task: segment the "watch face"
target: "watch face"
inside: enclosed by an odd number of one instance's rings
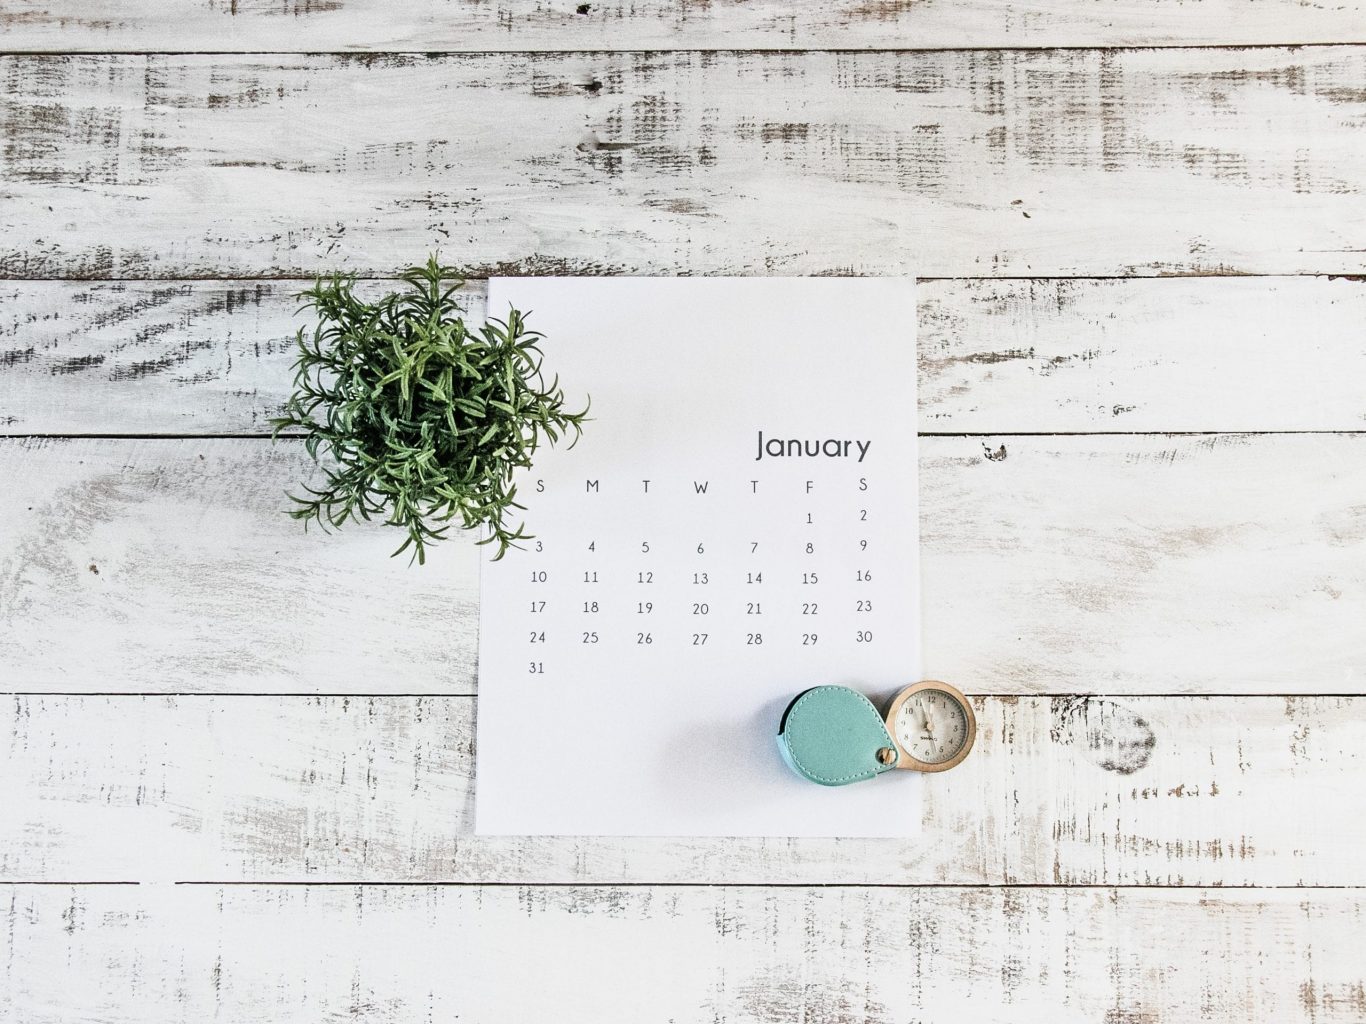
[[[904,751],[920,762],[927,764],[940,764],[950,760],[962,750],[968,738],[968,725],[965,709],[955,697],[941,690],[923,689],[909,695],[898,711],[895,724],[896,738]]]

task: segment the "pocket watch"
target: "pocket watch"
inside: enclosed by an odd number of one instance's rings
[[[976,731],[975,715],[970,701],[955,687],[940,681],[926,680],[905,688],[897,693],[889,706],[885,720],[897,749],[897,767],[925,772],[943,771],[958,765],[972,749]]]

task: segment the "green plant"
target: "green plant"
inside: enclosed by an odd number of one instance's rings
[[[489,534],[478,543],[497,543],[495,559],[529,536],[522,524],[508,525],[511,510],[522,510],[512,479],[515,469],[528,466],[543,437],[553,443],[572,432],[577,442],[587,411],[567,412],[557,377],[545,384],[538,333],[527,328],[527,315],[516,310],[471,330],[452,296],[465,284],[462,275],[432,258],[400,275],[408,287],[368,303],[354,294],[355,275],[322,277],[299,296],[318,319],[311,332],[300,329],[293,391],[281,416],[272,420],[276,438],[284,431],[302,431],[306,448],[325,473],[325,487],[305,487],[309,497],[294,497],[290,516],[328,528],[381,515],[408,534],[395,556],[411,547],[417,563],[424,562],[427,545],[443,538],[456,519],[463,528],[487,527]]]

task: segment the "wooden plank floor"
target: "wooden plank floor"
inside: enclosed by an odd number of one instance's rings
[[[1366,797],[1359,786],[1366,729],[1360,697],[977,697],[980,748],[964,766],[925,790],[925,834],[916,840],[508,839],[473,837],[473,697],[364,697],[23,695],[5,705],[0,728],[9,739],[0,767],[12,788],[0,835],[0,868],[8,878],[53,882],[72,880],[385,881],[478,884],[681,884],[1319,887],[1366,886],[1366,866],[1357,853],[1366,839]]]
[[[819,4],[795,4],[772,0],[712,4],[680,0],[596,0],[568,3],[522,0],[434,5],[418,0],[187,0],[171,19],[157,0],[91,0],[72,6],[47,0],[11,0],[0,14],[0,35],[11,49],[34,52],[315,52],[319,51],[530,52],[672,49],[707,50],[906,49],[1338,43],[1366,40],[1366,8],[1358,1],[1307,5],[1294,0],[1215,0],[1183,6],[1134,0],[1098,5],[1071,0],[1037,0],[1031,3],[963,1],[950,5],[908,3],[897,0],[834,0]]]
[[[413,257],[414,240],[444,245],[474,272],[832,274],[919,274],[923,276],[1363,273],[1366,175],[1366,45],[1317,47],[888,51],[383,54],[1,55],[4,208],[0,272],[11,277],[245,277],[307,274],[338,267],[385,275]]]
[[[11,0],[0,8],[0,928],[0,1021],[784,1021],[1321,1022],[1366,1016],[1366,278],[1366,4],[1257,0],[986,3],[471,0],[185,0]],[[434,246],[475,273],[921,274],[919,358],[926,668],[976,694],[980,747],[960,769],[928,781],[919,840],[489,839],[472,835],[478,560],[468,543],[440,547],[424,571],[390,561],[383,528],[307,537],[280,513],[283,491],[308,472],[298,440],[269,441],[267,424],[288,390],[294,295],[312,273],[340,268],[381,279]]]

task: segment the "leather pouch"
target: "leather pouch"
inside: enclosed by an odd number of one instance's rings
[[[838,786],[873,778],[896,767],[897,757],[896,746],[879,711],[864,695],[844,686],[826,685],[806,690],[795,698],[785,711],[779,726],[778,744],[784,760],[799,775],[825,786]]]

